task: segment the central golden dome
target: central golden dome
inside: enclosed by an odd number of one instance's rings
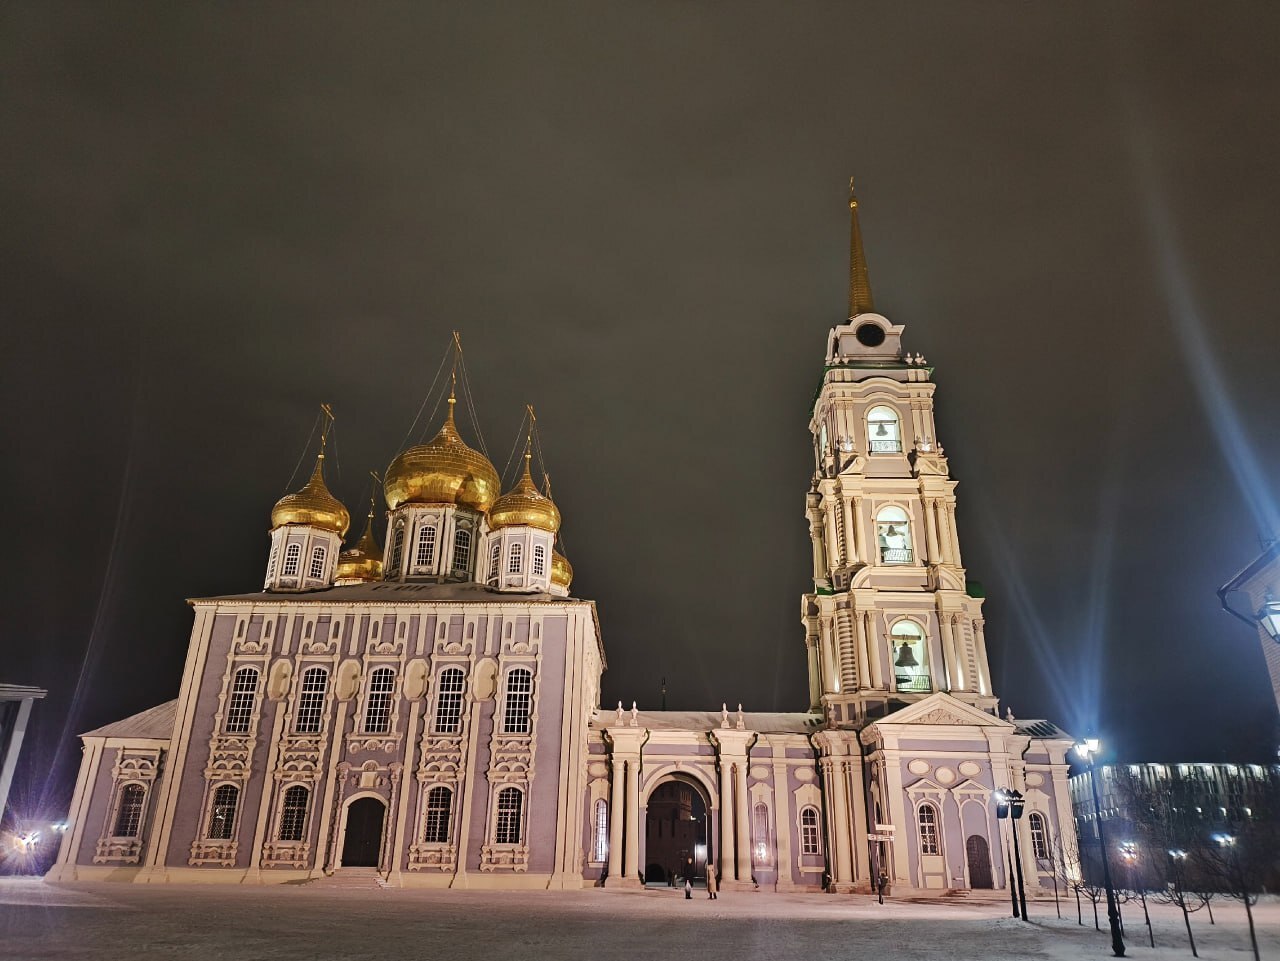
[[[280,499],[272,509],[272,529],[285,525],[304,525],[331,531],[343,537],[349,527],[350,516],[345,506],[332,495],[324,483],[322,469],[324,455],[322,451],[318,456],[311,477],[303,488]]]
[[[383,571],[382,552],[374,540],[372,531],[374,515],[370,512],[364,533],[354,547],[340,553],[336,569],[335,580],[381,581]]]
[[[561,521],[560,512],[552,500],[538,491],[532,480],[530,470],[531,453],[527,450],[524,456],[525,463],[522,476],[513,489],[496,500],[489,513],[489,525],[491,530],[514,526],[528,526],[554,533],[558,531]]]
[[[494,467],[484,455],[472,449],[463,442],[455,426],[453,408],[457,400],[451,395],[446,420],[435,437],[429,443],[409,448],[398,455],[387,469],[384,484],[384,495],[391,511],[406,503],[435,504],[453,504],[486,513],[500,493],[500,479]]]

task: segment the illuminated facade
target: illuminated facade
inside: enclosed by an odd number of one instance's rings
[[[874,310],[853,200],[849,320],[830,330],[813,416],[814,472],[804,504],[812,540],[813,589],[800,600],[810,680],[807,709],[791,713],[650,711],[598,703],[604,656],[594,603],[570,596],[572,570],[555,545],[561,518],[547,484],[535,485],[528,452],[520,479],[505,495],[491,462],[463,442],[450,411],[434,440],[399,454],[386,473],[387,537],[378,549],[370,520],[355,548],[339,554],[350,516],[324,485],[323,448],[308,484],[276,505],[262,592],[196,600],[190,652],[177,701],[89,733],[65,842],[51,877],[258,882],[315,879],[364,867],[393,884],[463,887],[628,887],[715,864],[724,889],[869,891],[882,871],[896,892],[1003,887],[1007,827],[995,818],[994,788],[1017,788],[1028,800],[1019,835],[1031,889],[1050,884],[1051,870],[1032,835],[1074,848],[1064,732],[1047,722],[1001,719],[989,672],[980,593],[965,578],[955,521],[955,487],[934,426],[932,370],[902,347],[902,329]]]

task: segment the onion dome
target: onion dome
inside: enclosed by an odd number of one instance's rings
[[[274,506],[271,516],[273,529],[286,525],[304,525],[330,531],[343,537],[350,526],[350,516],[346,508],[330,492],[324,482],[322,470],[324,455],[322,451],[318,456],[311,477],[303,488],[280,499]]]
[[[375,542],[373,534],[374,513],[370,512],[368,516],[365,530],[357,544],[353,548],[343,551],[339,556],[334,580],[367,581],[381,580],[383,571],[382,550]]]
[[[572,566],[565,556],[553,549],[550,579],[551,584],[568,590],[572,580],[573,572]]]
[[[465,444],[457,431],[453,411],[456,400],[451,393],[446,420],[435,437],[427,444],[412,447],[400,453],[392,462],[385,475],[384,492],[387,504],[392,511],[404,503],[438,504],[453,504],[482,512],[488,511],[500,492],[500,479],[494,467],[486,457]]]
[[[489,513],[489,525],[491,530],[514,526],[528,526],[554,533],[558,531],[561,521],[560,512],[552,500],[538,491],[532,480],[530,471],[531,451],[526,449],[522,476],[513,489],[496,500]]]

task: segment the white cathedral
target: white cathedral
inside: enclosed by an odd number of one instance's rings
[[[193,600],[194,625],[177,699],[83,735],[83,759],[53,880],[282,882],[374,871],[389,885],[487,888],[631,887],[715,870],[727,890],[866,892],[883,876],[895,895],[1007,887],[1011,843],[1018,844],[1031,894],[1051,884],[1054,860],[1076,846],[1067,780],[1070,736],[1049,722],[1002,719],[990,678],[980,589],[966,581],[955,520],[956,488],[934,426],[932,369],[902,346],[903,328],[874,311],[853,196],[849,319],[827,333],[821,388],[811,411],[815,469],[804,503],[812,542],[813,590],[800,598],[809,680],[808,709],[790,713],[640,711],[598,703],[605,656],[595,605],[570,594],[572,568],[556,547],[561,518],[547,485],[535,485],[528,451],[519,481],[505,494],[494,466],[459,435],[452,406],[433,440],[400,452],[385,473],[387,544],[374,541],[373,514],[354,548],[342,551],[350,514],[325,485],[323,444],[309,481],[274,507],[265,582],[258,592]],[[993,790],[1014,788],[1026,796],[1026,817],[998,821]]]

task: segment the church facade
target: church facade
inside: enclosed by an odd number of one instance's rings
[[[463,442],[450,407],[436,438],[399,454],[385,474],[387,537],[377,545],[372,512],[356,546],[342,550],[351,517],[324,484],[324,441],[309,482],[276,503],[262,591],[191,601],[195,623],[177,700],[82,735],[84,752],[62,848],[49,878],[264,883],[318,879],[363,868],[393,885],[502,888],[632,887],[715,870],[725,889],[871,891],[882,876],[896,894],[1006,887],[1011,844],[1018,844],[1030,891],[1051,886],[1054,869],[1076,846],[1067,775],[1070,737],[1050,722],[1001,718],[988,664],[981,591],[965,577],[955,520],[956,488],[934,426],[932,368],[902,347],[903,328],[874,311],[855,201],[852,197],[849,320],[829,330],[812,420],[814,471],[804,505],[812,542],[812,589],[800,602],[809,679],[808,704],[794,713],[753,713],[723,705],[701,713],[601,706],[600,679],[607,665],[594,603],[571,596],[572,568],[558,550],[559,513],[547,482],[535,484],[528,448],[521,477],[506,494],[489,459]],[[1028,804],[1022,821],[999,821],[992,795],[1000,787],[1020,790]]]

